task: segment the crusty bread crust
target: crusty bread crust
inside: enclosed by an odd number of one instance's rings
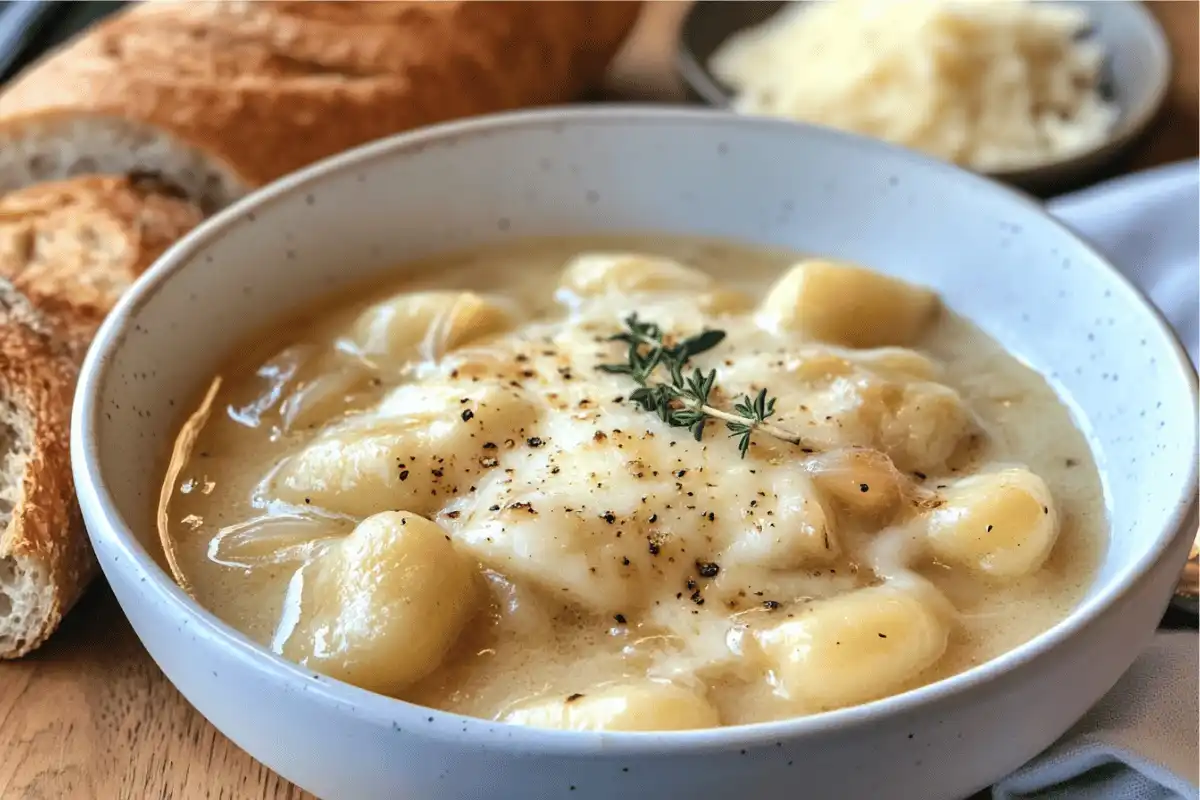
[[[250,187],[261,185],[315,161],[375,139],[426,124],[495,111],[571,101],[597,82],[636,20],[641,4],[624,0],[381,2],[312,2],[232,2],[142,3],[108,20],[26,71],[0,97],[0,152],[41,163],[25,174],[0,156],[0,189],[11,189],[24,182],[89,172],[110,172],[111,153],[89,151],[89,129],[113,120],[164,134],[174,150],[200,151],[215,174],[206,180]],[[71,138],[70,163],[46,164],[65,155],[39,151],[38,137]]]
[[[97,571],[75,496],[68,446],[70,412],[78,365],[72,350],[56,337],[56,325],[5,282],[0,282],[0,397],[6,406],[0,417],[0,455],[3,459],[5,506],[12,506],[0,535],[0,596],[6,612],[0,619],[0,658],[16,658],[35,648],[51,634],[63,616],[77,600]]]
[[[134,178],[95,176],[35,186],[0,197],[0,275],[40,306],[57,303],[81,308],[110,309],[125,290],[164,250],[203,220],[200,209],[153,181]]]

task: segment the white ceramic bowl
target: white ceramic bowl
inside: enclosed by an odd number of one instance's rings
[[[441,126],[373,144],[287,178],[212,219],[169,251],[123,300],[101,331],[82,371],[71,441],[81,504],[101,565],[140,638],[171,681],[218,728],[269,767],[328,800],[367,798],[595,798],[725,800],[729,797],[950,800],[983,788],[1048,746],[1113,685],[1154,631],[1190,547],[1196,490],[1196,390],[1194,373],[1164,322],[1104,260],[1026,199],[981,178],[886,145],[829,131],[708,111],[610,107],[513,114]],[[397,264],[436,251],[537,234],[638,230],[726,236],[840,256],[937,287],[948,302],[1050,378],[1073,406],[1101,464],[1112,523],[1111,545],[1094,585],[1070,618],[1015,651],[951,679],[892,698],[812,717],[734,728],[653,734],[563,732],[521,728],[417,707],[312,674],[267,652],[193,603],[160,567],[153,511],[171,442],[185,410],[230,351],[265,323],[346,284],[397,273]]]

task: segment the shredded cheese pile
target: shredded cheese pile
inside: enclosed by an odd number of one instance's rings
[[[910,147],[977,170],[994,172],[1034,166],[1102,145],[1118,117],[1118,109],[1097,90],[1105,51],[1086,36],[1090,20],[1080,7],[1014,0],[825,0],[789,5],[764,24],[731,37],[709,63],[714,75],[736,91],[734,107],[738,112],[784,117],[835,127]]]

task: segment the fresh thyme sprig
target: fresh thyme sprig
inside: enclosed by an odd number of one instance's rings
[[[690,358],[714,348],[725,339],[725,331],[706,330],[669,347],[665,342],[661,328],[656,323],[640,321],[635,312],[625,319],[626,330],[609,338],[628,344],[626,363],[599,365],[598,369],[609,373],[628,375],[640,386],[628,398],[642,409],[656,414],[671,427],[688,428],[698,442],[702,439],[708,419],[723,420],[731,436],[739,437],[739,451],[743,459],[748,452],[753,433],[760,432],[793,444],[804,444],[797,434],[766,422],[775,413],[775,401],[764,388],[753,398],[747,395],[734,405],[734,414],[710,405],[709,399],[716,380],[716,370],[711,370],[706,374],[697,369],[688,377],[683,370]],[[670,376],[670,382],[652,381],[652,376],[659,367],[665,368]]]

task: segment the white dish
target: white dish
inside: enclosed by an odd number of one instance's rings
[[[1172,58],[1169,42],[1154,14],[1137,0],[1055,0],[1063,5],[1084,7],[1092,20],[1092,35],[1108,54],[1103,72],[1102,93],[1116,104],[1121,112],[1107,139],[1100,145],[1050,163],[1030,167],[987,173],[993,178],[1041,196],[1059,193],[1095,180],[1148,129],[1164,103],[1171,80]],[[722,109],[729,106],[733,93],[710,73],[708,60],[732,34],[765,21],[788,3],[780,2],[706,2],[693,4],[681,26],[677,65],[692,98]]]
[[[1037,206],[990,182],[903,150],[827,130],[706,111],[608,107],[530,112],[452,124],[386,140],[332,159],[267,188],[203,225],[166,254],[123,300],[100,332],[81,374],[72,432],[75,474],[84,514],[102,566],[139,637],[173,683],[213,724],[266,765],[321,797],[334,798],[612,797],[764,798],[819,797],[957,798],[984,787],[1047,747],[1113,685],[1154,631],[1190,548],[1196,497],[1196,375],[1169,329],[1126,280]],[[266,652],[192,602],[160,567],[153,514],[165,463],[183,412],[230,351],[262,325],[340,287],[375,277],[416,256],[523,235],[634,230],[719,235],[842,257],[936,287],[949,304],[1051,379],[1074,409],[1102,468],[1112,525],[1110,549],[1085,600],[1066,620],[1017,650],[948,680],[863,706],[778,723],[663,734],[580,733],[520,728],[421,708],[317,676]]]

